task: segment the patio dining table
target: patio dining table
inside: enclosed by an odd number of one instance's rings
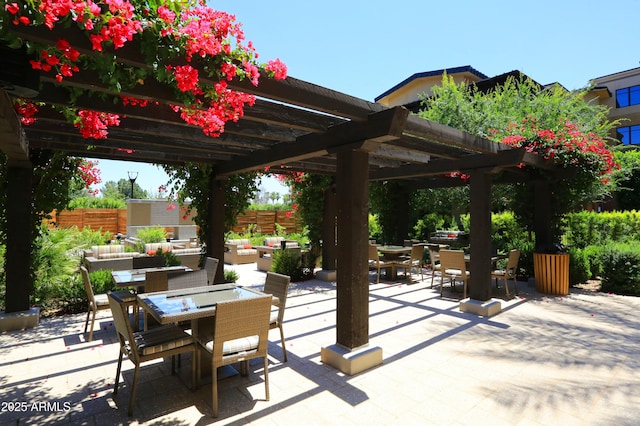
[[[192,270],[186,266],[178,265],[179,266],[159,267],[145,268],[125,270],[120,270],[112,271],[112,276],[115,282],[118,287],[144,287],[147,272],[159,271],[178,272],[184,272]]]
[[[380,254],[382,254],[385,261],[394,262],[399,261],[403,255],[411,254],[412,247],[401,246],[393,245],[386,245],[384,246],[377,246],[377,249]],[[384,268],[386,279],[393,280],[397,279],[397,269],[395,265]]]
[[[137,295],[139,306],[161,324],[177,323],[187,321],[191,321],[191,334],[197,339],[210,335],[213,330],[216,306],[220,302],[264,296],[265,294],[257,290],[231,284],[219,284],[216,285],[149,293],[141,293]],[[223,368],[223,372],[219,372],[218,377],[222,378],[237,374],[233,368]],[[208,363],[203,363],[200,368],[202,374],[211,374],[207,369]],[[279,299],[273,295],[272,300],[272,305],[278,305]],[[208,356],[208,352],[200,349],[202,355]]]

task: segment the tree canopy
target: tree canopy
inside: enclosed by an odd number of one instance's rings
[[[540,130],[552,130],[557,142],[562,133],[584,135],[590,144],[602,148],[605,141],[615,142],[609,138],[610,131],[617,124],[607,119],[609,108],[586,101],[587,89],[571,92],[557,85],[544,88],[525,76],[518,78],[510,77],[502,84],[485,93],[479,90],[473,85],[462,83],[456,84],[452,77],[444,74],[441,85],[430,88],[434,96],[422,98],[421,117],[465,131],[473,135],[500,142],[520,131],[524,139],[534,140]],[[588,157],[591,161],[588,175],[577,185],[573,179],[560,179],[555,182],[556,195],[554,207],[559,216],[566,211],[601,199],[615,188],[615,180],[600,179],[592,174],[601,172],[601,158]],[[423,209],[417,216],[410,214],[415,220],[434,211],[444,215],[448,209],[454,224],[456,215],[468,212],[468,186],[454,188],[417,190],[412,196],[412,211]],[[493,204],[496,209],[511,209],[531,226],[531,194],[524,183],[495,187]],[[574,149],[583,140],[570,142],[575,146],[553,146],[554,154],[547,150],[539,154],[552,157],[564,154],[570,156],[569,162],[584,155],[587,150]],[[393,222],[384,219],[385,211],[376,208],[374,203],[374,213],[380,213],[381,224]],[[418,200],[430,200],[426,206]]]

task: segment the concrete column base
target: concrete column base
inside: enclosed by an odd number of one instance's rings
[[[11,313],[5,313],[4,311],[0,311],[0,332],[14,331],[27,329],[37,327],[39,324],[40,307],[33,307],[26,311],[23,311]]]
[[[331,366],[348,375],[354,375],[371,368],[382,364],[383,360],[382,355],[382,348],[375,346],[366,345],[362,347],[350,350],[338,344],[334,344],[326,347],[321,347],[321,361],[326,364]]]
[[[460,311],[463,312],[470,313],[485,317],[490,317],[497,314],[501,312],[501,304],[498,300],[480,301],[475,300],[468,298],[460,301]]]
[[[329,282],[335,282],[337,279],[337,272],[334,270],[321,270],[317,272],[316,273],[316,278],[322,281]]]

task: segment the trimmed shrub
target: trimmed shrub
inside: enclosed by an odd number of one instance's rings
[[[227,283],[236,283],[239,277],[238,273],[234,270],[230,269],[225,269],[224,272],[224,282]]]
[[[443,229],[444,223],[445,222],[443,217],[434,213],[429,213],[422,218],[418,220],[416,224],[413,228],[412,238],[424,241],[428,240],[431,233],[441,229]]]
[[[110,270],[97,270],[90,273],[89,276],[95,294],[105,293],[109,291],[117,290],[117,287]],[[82,291],[85,296],[84,298],[86,299],[86,294],[84,291],[84,287],[82,287]]]
[[[273,254],[273,263],[272,261],[271,271],[281,274],[290,276],[292,281],[301,281],[312,277],[316,259],[309,253],[305,253],[304,258],[300,253],[290,250],[275,250]]]
[[[628,243],[613,243],[608,245],[602,258],[602,282],[601,291],[634,296],[640,295],[640,245]]]
[[[598,245],[589,245],[584,248],[584,253],[589,263],[589,279],[595,279],[601,276],[603,270],[602,265],[602,261],[605,251],[605,247]]]
[[[145,244],[152,243],[158,243],[165,242],[167,237],[166,231],[164,227],[148,227],[137,230],[136,236],[139,240],[136,245],[137,252],[143,253],[144,251]]]
[[[570,255],[569,270],[569,285],[574,286],[577,284],[585,282],[590,278],[590,270],[589,261],[584,250],[579,248],[571,248],[568,250]]]

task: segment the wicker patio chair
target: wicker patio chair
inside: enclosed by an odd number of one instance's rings
[[[160,270],[158,271],[148,271],[145,273],[144,292],[148,293],[166,291],[168,290],[168,272],[165,270]],[[148,330],[150,325],[155,327],[160,324],[146,311],[143,314],[143,326],[144,330]]]
[[[520,250],[514,249],[510,250],[507,262],[505,269],[493,270],[491,274],[492,278],[496,279],[496,284],[498,280],[503,280],[504,282],[506,296],[509,297],[508,279],[512,279],[514,283],[515,290],[515,294],[518,295],[517,282],[517,272],[520,255]]]
[[[442,276],[441,272],[440,257],[439,250],[440,252],[440,246],[436,244],[429,244],[425,247],[428,251],[430,259],[430,266],[432,273],[431,285],[430,288],[433,288],[433,284],[436,273]]]
[[[207,272],[207,279],[208,285],[215,285],[215,278],[219,263],[219,259],[210,257],[205,258],[204,268]]]
[[[442,297],[445,278],[449,278],[453,289],[455,290],[455,280],[458,278],[462,279],[464,284],[463,289],[463,298],[466,298],[468,283],[471,274],[466,269],[466,262],[464,256],[464,252],[461,250],[440,250],[440,261],[442,278],[440,292]]]
[[[377,283],[381,282],[380,281],[381,269],[386,268],[396,268],[396,262],[389,262],[381,260],[376,246],[369,244],[369,259],[368,261],[369,265],[369,269],[375,269],[377,272]]]
[[[84,333],[87,332],[89,321],[89,317],[91,314],[91,323],[88,341],[92,341],[96,314],[98,310],[105,310],[110,309],[109,302],[106,294],[94,294],[88,271],[83,265],[80,268],[88,300],[88,306],[85,324]]]
[[[241,362],[241,374],[248,375],[249,360],[255,358],[263,358],[266,401],[269,401],[268,370],[268,343],[269,321],[272,299],[271,295],[217,303],[214,326],[212,338],[202,339],[199,342],[203,348],[211,354],[212,366],[212,405],[213,417],[217,417],[219,409],[218,405],[217,368],[226,365]],[[200,366],[199,359],[196,365]]]
[[[196,366],[197,357],[195,353],[197,348],[193,337],[174,325],[163,325],[148,331],[133,332],[123,300],[116,295],[110,293],[108,297],[120,346],[120,350],[114,387],[114,395],[117,394],[122,364],[122,360],[125,355],[134,363],[135,367],[128,409],[129,417],[133,414],[134,404],[140,367],[142,363],[159,358],[172,357],[172,375],[175,371],[174,356],[187,352],[192,352],[192,386],[197,387]]]
[[[279,299],[277,310],[272,311],[270,319],[270,329],[279,328],[280,332],[283,355],[283,362],[287,362],[287,356],[286,347],[283,329],[283,320],[288,292],[288,288],[291,280],[290,276],[280,274],[272,272],[267,272],[263,292],[267,294],[271,294]]]
[[[408,271],[409,277],[410,283],[412,279],[412,270],[415,268],[420,271],[421,280],[424,280],[422,264],[425,248],[424,244],[414,244],[409,257],[397,265],[402,266],[406,275]]]
[[[206,286],[207,284],[207,272],[204,268],[199,270],[182,272],[178,274],[173,274],[168,277],[168,290],[176,290],[195,287]]]

